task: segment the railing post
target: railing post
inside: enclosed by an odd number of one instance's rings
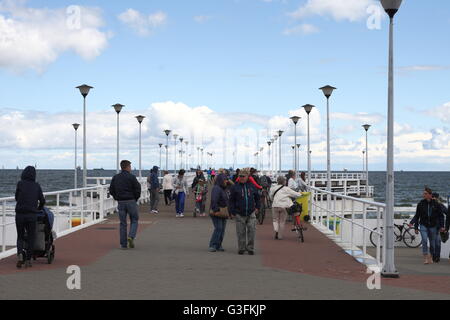
[[[73,228],[72,227],[73,211],[73,196],[71,191],[69,194],[69,229]],[[77,191],[73,191],[74,193]]]
[[[6,201],[3,201],[2,204],[2,252],[5,252],[6,250]]]
[[[354,204],[354,200],[352,200],[351,207],[351,225],[351,244],[352,250],[351,248],[352,252],[355,245],[354,240],[354,217],[355,211]]]
[[[60,212],[60,195],[58,192],[57,197],[57,201],[56,218],[55,220],[56,224],[56,233],[59,233],[59,228]]]
[[[336,207],[337,195],[333,195],[331,199],[332,199],[333,203],[333,213],[334,219],[333,226],[334,236],[338,235],[337,234],[337,224]],[[334,201],[333,199],[334,197]]]
[[[84,223],[84,211],[85,203],[84,205],[85,199],[85,192],[87,191],[83,190],[81,193],[81,202],[80,219],[80,224],[83,225]]]
[[[378,235],[377,240],[376,258],[378,265],[380,268],[382,267],[380,254],[381,254],[380,250],[381,244],[381,235]],[[377,231],[380,232],[380,207],[377,207]]]
[[[366,233],[366,228],[367,216],[366,218],[367,212],[367,208],[365,202],[363,205],[363,253],[365,258],[367,251]]]
[[[345,219],[345,212],[346,198],[342,198],[341,201],[341,215],[342,217],[340,227],[340,238],[342,243],[344,242],[343,233],[343,226]]]
[[[104,195],[104,191],[105,191],[103,186],[102,186],[98,188],[99,200],[99,219],[103,220],[105,216],[104,208],[105,206],[104,199],[105,199]]]

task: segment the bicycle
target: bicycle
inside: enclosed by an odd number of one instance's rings
[[[270,197],[269,196],[267,191],[265,190],[263,190],[261,196],[261,204],[260,209],[257,215],[257,220],[260,225],[263,225],[266,213],[266,209],[270,208],[269,207],[267,202],[268,202]]]
[[[401,242],[403,241],[406,246],[410,248],[419,248],[422,243],[422,239],[420,233],[416,235],[415,229],[410,227],[406,219],[402,225],[394,224],[394,242]],[[379,228],[374,228],[370,235],[370,240],[373,246],[377,247],[378,241],[378,237],[380,237],[379,242],[382,246],[383,242],[383,238],[378,234],[377,229]],[[381,234],[383,234],[383,229],[384,228],[380,227]]]
[[[305,243],[304,232],[307,231],[307,227],[304,227],[304,226],[301,221],[301,213],[298,213],[298,215],[295,215],[294,224],[294,229],[292,229],[292,231],[297,233],[299,241],[302,243]],[[309,222],[309,216],[305,216],[304,221],[305,223]]]

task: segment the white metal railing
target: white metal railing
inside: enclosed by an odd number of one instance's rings
[[[331,179],[334,180],[365,180],[366,178],[366,174],[364,173],[331,173]],[[314,180],[327,180],[328,175],[326,174],[328,173],[312,173],[311,175],[311,179]]]
[[[110,180],[112,178],[88,178],[91,180],[95,180],[99,183],[91,187],[44,193],[46,200],[46,206],[51,209],[55,216],[54,224],[53,228],[59,238],[79,230],[101,222],[105,220],[106,216],[116,211],[117,204],[109,193],[109,184],[102,184],[103,179]],[[7,250],[7,247],[15,247],[16,234],[15,223],[15,206],[16,202],[14,197],[0,198],[1,221],[0,226],[1,237],[0,238],[0,259],[10,256],[16,253],[16,249],[11,249]],[[146,179],[138,179],[141,184],[142,194],[139,203],[148,202],[150,195],[147,185]],[[74,219],[78,220],[75,224]]]
[[[358,259],[362,259],[364,263],[380,268],[383,264],[385,254],[382,252],[385,247],[382,242],[385,238],[384,233],[384,212],[386,205],[382,203],[373,202],[337,193],[330,192],[318,188],[306,186],[311,193],[310,204],[311,223],[319,230],[329,236],[346,250],[349,254]],[[377,235],[376,252],[375,263],[369,261],[373,258],[367,254],[368,240],[371,232]],[[368,212],[372,215],[376,214],[376,230],[374,230],[373,225],[369,225],[367,219]],[[362,246],[361,239],[356,238],[356,228],[362,229]],[[349,234],[344,234],[344,222],[350,224]],[[340,226],[340,230],[337,229],[338,222]]]

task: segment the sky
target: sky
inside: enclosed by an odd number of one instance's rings
[[[231,166],[235,160],[237,166],[255,165],[254,154],[263,148],[266,168],[269,163],[268,140],[280,129],[285,131],[282,137],[282,168],[293,168],[294,124],[288,119],[295,114],[303,118],[297,127],[301,169],[306,165],[306,114],[301,107],[308,103],[316,106],[311,115],[312,166],[314,170],[324,170],[326,166],[326,100],[319,88],[327,84],[337,88],[330,100],[332,170],[362,170],[365,135],[362,125],[367,123],[373,125],[369,131],[369,169],[386,170],[388,20],[377,0],[211,0],[177,1],[173,0],[85,1],[1,0],[0,5],[0,167],[13,168],[37,164],[38,168],[67,169],[74,167],[74,123],[82,123],[83,99],[75,87],[85,83],[94,87],[87,99],[88,168],[116,168],[116,115],[111,105],[118,103],[125,105],[120,117],[120,157],[129,159],[137,167],[139,127],[134,117],[141,114],[147,117],[142,126],[143,164],[145,168],[160,164],[159,143],[166,143],[163,130],[170,129],[186,139],[190,164],[198,164],[197,147],[214,154],[210,162],[217,167]],[[447,170],[450,164],[450,93],[448,87],[450,76],[450,1],[433,0],[433,7],[426,1],[404,0],[395,20],[395,170]],[[78,165],[82,160],[82,127],[78,132]],[[169,151],[169,166],[173,168],[174,140],[171,136]]]

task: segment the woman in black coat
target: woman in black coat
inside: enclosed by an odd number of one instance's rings
[[[16,202],[16,206],[15,210],[16,214],[17,244],[17,250],[18,258],[17,267],[21,268],[25,263],[25,267],[31,267],[31,260],[34,247],[34,242],[36,231],[37,215],[43,208],[45,204],[45,201],[41,187],[36,181],[36,168],[29,166],[22,172],[21,181],[18,182],[15,195]]]

